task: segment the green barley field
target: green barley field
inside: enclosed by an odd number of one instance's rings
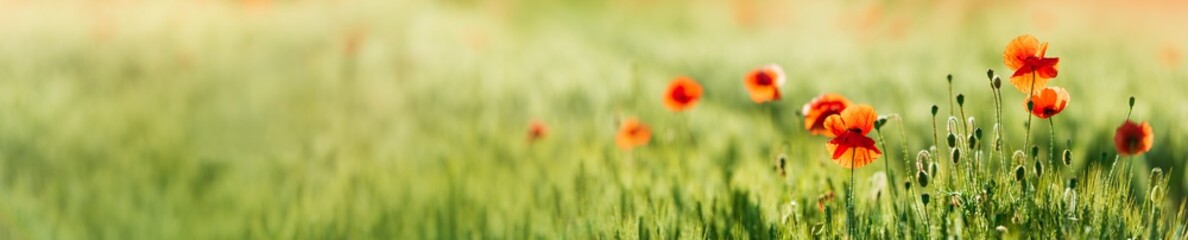
[[[0,2],[0,239],[923,239],[1181,239],[1188,237],[1184,169],[1188,154],[1188,18],[1182,14],[1188,5],[1177,1],[897,1],[663,0],[553,1],[535,0],[139,1],[46,1],[4,0]],[[831,138],[806,131],[802,106],[823,93],[835,93],[877,109],[879,126],[867,135],[884,154],[868,165],[851,170],[836,164],[826,146]],[[1026,33],[1048,43],[1047,57],[1059,57],[1059,75],[1047,84],[1069,92],[1068,107],[1050,120],[1029,117],[1023,93],[1013,87],[1003,53],[1011,40]],[[779,64],[787,76],[778,101],[753,103],[743,82],[749,71],[768,64]],[[1154,140],[1149,152],[1123,157],[1115,147],[1116,129],[1128,118],[1151,125]],[[664,106],[665,88],[677,76],[689,76],[705,89],[695,106],[680,113]],[[637,119],[651,131],[647,143],[629,150],[617,146],[616,137],[626,119]],[[534,120],[547,129],[535,139],[528,134]],[[1000,75],[1004,86],[994,89],[992,76]]]

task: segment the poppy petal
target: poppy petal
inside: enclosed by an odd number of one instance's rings
[[[857,128],[861,130],[861,135],[867,135],[873,128],[874,123],[877,119],[877,114],[873,107],[863,104],[861,104],[846,108],[841,114],[844,121],[847,125],[847,130]]]

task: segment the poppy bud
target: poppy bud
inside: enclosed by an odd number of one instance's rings
[[[1030,152],[1032,157],[1038,158],[1038,152],[1039,150],[1038,146],[1034,145],[1033,145]]]
[[[875,122],[875,128],[877,129],[881,129],[882,125],[883,127],[887,121],[887,117],[885,116],[880,116]]]
[[[1027,102],[1027,108],[1028,112],[1032,112],[1034,107],[1034,102],[1030,100],[1030,97],[1029,100]]]
[[[961,156],[961,153],[960,148],[953,148],[952,151],[951,155],[953,163],[956,164],[957,164]]]
[[[981,128],[975,128],[974,135],[978,139],[984,138],[983,137],[983,132]]]
[[[986,73],[988,79],[992,79],[994,74],[993,70],[992,69],[988,69]]]
[[[994,76],[993,79],[993,87],[996,89],[1000,89],[1002,84],[1001,78],[997,76]]]
[[[978,139],[974,136],[972,135],[970,136],[969,136],[967,140],[969,144],[969,148],[973,149],[974,147],[975,149],[978,143]]]
[[[1044,168],[1042,164],[1042,161],[1037,160],[1033,162],[1035,162],[1034,166],[1034,170],[1036,173],[1037,177],[1041,176],[1043,173]]]
[[[1067,149],[1065,149],[1062,154],[1062,159],[1063,163],[1067,166],[1071,166],[1071,151]]]
[[[937,105],[933,105],[931,108],[931,114],[935,117],[937,114],[939,109]]]
[[[956,98],[957,102],[959,106],[963,106],[965,98],[963,94],[958,94]]]
[[[949,147],[952,148],[956,146],[956,137],[954,134],[950,133],[947,136],[947,142]]]
[[[948,74],[946,77],[948,82],[951,83],[952,81],[952,74]]]
[[[1103,163],[1104,162],[1108,159],[1108,156],[1106,152],[1101,152],[1100,155],[1100,159]]]
[[[1067,188],[1075,189],[1077,186],[1078,180],[1075,178],[1071,178],[1068,182],[1068,184]]]
[[[928,204],[930,201],[930,197],[928,193],[923,193],[921,196],[921,200],[924,205],[928,205]]]
[[[1133,107],[1135,104],[1135,97],[1133,96],[1132,95],[1129,99],[1129,107]]]
[[[905,190],[910,190],[911,188],[911,181],[909,180],[905,180],[904,183]]]
[[[927,187],[929,183],[930,177],[926,172],[922,171],[918,171],[917,176],[917,180],[921,188],[923,188]]]
[[[1157,202],[1162,199],[1161,188],[1158,186],[1156,186],[1151,189],[1150,197],[1150,201],[1155,202]]]
[[[1021,181],[1024,179],[1025,175],[1025,168],[1022,166],[1024,165],[1017,165],[1016,169],[1015,170],[1015,178],[1017,181]]]

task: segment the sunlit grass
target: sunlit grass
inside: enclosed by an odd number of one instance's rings
[[[1177,87],[1185,77],[1181,26],[1134,17],[1135,25],[1100,24],[1091,10],[1016,3],[1002,5],[772,2],[746,4],[614,1],[564,3],[529,1],[499,1],[278,3],[246,7],[232,2],[75,4],[71,3],[1,3],[0,14],[0,239],[348,238],[407,239],[510,238],[797,238],[846,236],[845,189],[850,173],[829,160],[824,137],[809,135],[797,113],[803,103],[824,92],[840,93],[892,118],[872,135],[884,157],[854,172],[857,236],[893,238],[959,236],[970,238],[1183,238],[1181,171],[1188,100]],[[1036,121],[1030,135],[1040,151],[1016,163],[1012,152],[1024,149],[1024,94],[1004,90],[1001,111],[1008,149],[991,155],[987,139],[954,166],[944,139],[951,101],[945,76],[953,74],[952,94],[966,97],[965,112],[988,137],[993,134],[996,101],[984,71],[1006,72],[1001,53],[1008,40],[1027,32],[1053,44],[1047,54],[1061,57],[1061,75],[1053,82],[1072,93],[1072,103],[1055,120],[1057,157],[1071,138],[1071,166],[1049,158],[1049,124]],[[1149,121],[1156,130],[1155,148],[1139,157],[1114,157],[1113,131],[1126,116],[1129,96],[1137,97],[1132,119]],[[781,100],[767,105],[754,105],[742,84],[743,73],[767,63],[781,64],[789,76]],[[667,83],[678,74],[692,77],[706,89],[702,100],[687,113],[671,113],[660,97]],[[628,152],[614,146],[618,123],[628,117],[638,118],[654,131],[650,143]],[[931,106],[939,106],[937,151],[931,154],[938,167],[926,188],[917,183],[916,153],[933,145]],[[549,133],[535,142],[526,139],[530,121],[547,123]],[[1126,14],[1163,16],[1164,11],[1128,6]],[[772,160],[786,155],[786,177],[772,169]],[[887,175],[884,191],[875,191],[871,177]],[[1153,167],[1161,167],[1165,177],[1150,181]],[[1014,179],[1018,165],[1025,166],[1025,179]],[[1045,171],[1035,175],[1036,155]]]

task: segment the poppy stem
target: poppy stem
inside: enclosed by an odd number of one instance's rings
[[[1026,130],[1025,143],[1023,146],[1024,149],[1027,149],[1030,143],[1030,131],[1032,123],[1033,114],[1032,113],[1034,106],[1034,102],[1033,100],[1036,74],[1033,69],[1032,73],[1031,86],[1029,89],[1029,94],[1027,97],[1028,104],[1027,105],[1027,109],[1028,120],[1026,126]]]
[[[889,157],[884,161],[885,167],[885,171],[887,175],[887,179],[891,186],[893,186],[896,182],[895,175],[890,166],[890,159]],[[891,196],[888,200],[891,204],[892,212],[899,212],[893,201],[897,199],[896,196],[896,187],[888,187]],[[881,128],[876,128],[876,131],[879,136],[880,142],[884,151],[889,150],[886,146],[886,140],[881,132]],[[906,151],[905,154],[906,157]]]
[[[1049,156],[1048,161],[1049,159],[1049,165],[1054,166],[1056,166],[1051,164],[1053,164],[1055,144],[1056,132],[1055,134],[1054,116],[1050,116],[1049,118],[1050,128],[1050,143]]]
[[[856,235],[855,231],[856,227],[854,223],[854,193],[855,181],[854,172],[857,152],[856,151],[851,154],[850,177],[850,183],[848,187],[847,200],[847,223],[850,238],[854,238]]]

